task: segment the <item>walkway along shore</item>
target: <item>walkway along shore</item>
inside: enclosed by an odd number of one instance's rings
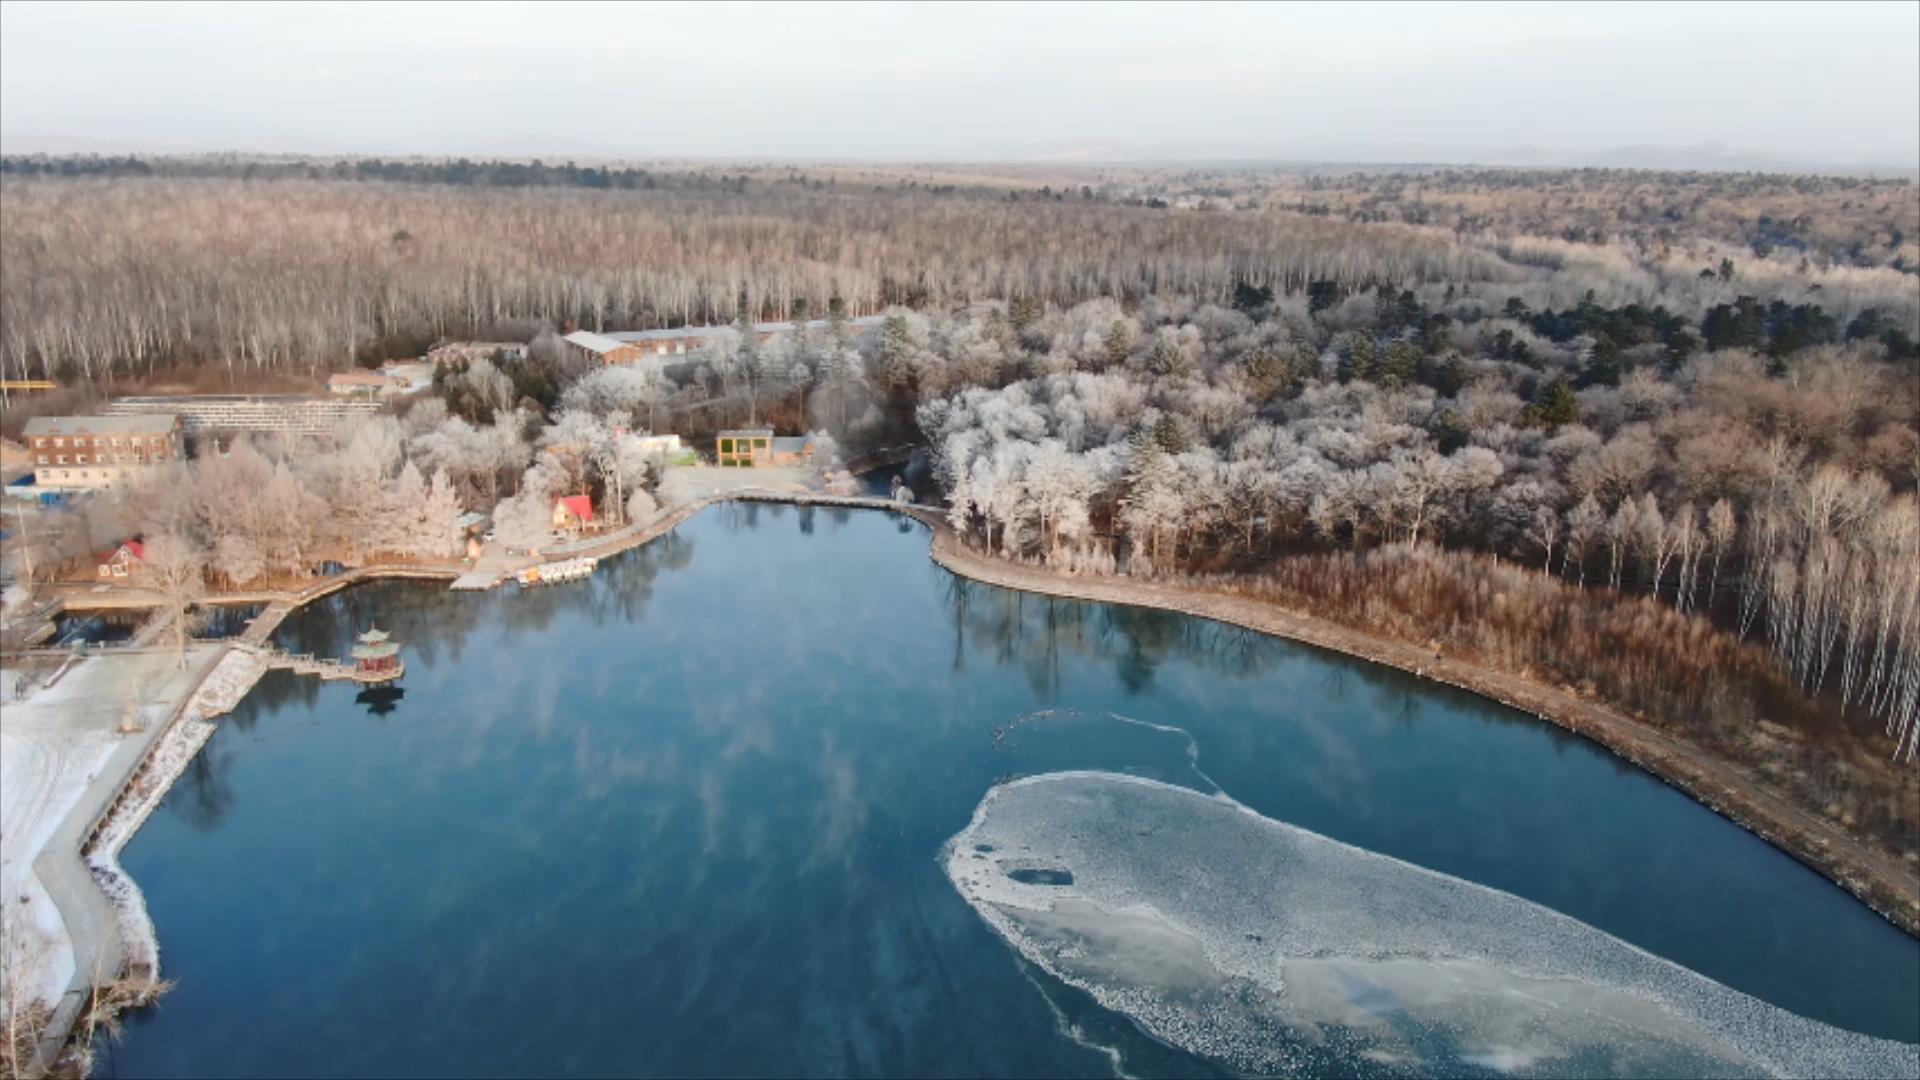
[[[1830,824],[1803,811],[1745,771],[1597,702],[1480,665],[1436,655],[1420,645],[1382,638],[1253,599],[1117,576],[1069,575],[991,556],[965,544],[936,508],[900,505],[885,499],[740,488],[671,507],[648,521],[547,554],[609,556],[653,541],[708,507],[733,500],[885,511],[912,517],[930,529],[929,559],[949,572],[988,585],[1069,599],[1137,606],[1205,618],[1375,662],[1481,695],[1589,739],[1726,817],[1837,883],[1908,933],[1920,937],[1920,872],[1865,846]],[[118,910],[116,943],[97,943],[88,953],[113,955],[157,973],[158,949],[138,888],[118,870],[116,856],[214,730],[206,721],[236,706],[267,668],[258,649],[291,611],[356,583],[393,578],[452,580],[462,573],[456,566],[409,565],[368,566],[290,594],[278,594],[241,639],[230,644],[193,695],[146,746],[147,753],[111,802],[112,812],[89,821],[87,860],[108,901]]]

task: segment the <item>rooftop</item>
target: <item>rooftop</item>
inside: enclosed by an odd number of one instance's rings
[[[729,324],[616,332],[592,337],[609,339],[621,344],[640,342],[710,337],[735,328]],[[757,332],[765,334],[788,333],[794,331],[799,324],[789,321],[775,322],[755,322],[754,327]],[[863,329],[884,323],[885,316],[865,316],[846,320],[848,327]],[[811,320],[805,326],[810,330],[825,330],[830,324],[829,319]]]
[[[24,430],[25,436],[116,435],[165,435],[171,432],[177,420],[173,414],[156,413],[140,415],[34,417],[27,421]]]
[[[623,346],[625,342],[611,337],[587,331],[577,331],[563,338],[568,343],[595,353],[605,354]]]

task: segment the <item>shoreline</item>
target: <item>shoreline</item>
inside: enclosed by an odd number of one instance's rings
[[[1700,750],[1684,740],[1592,700],[1472,662],[1440,656],[1419,645],[1381,637],[1256,600],[1198,589],[1103,575],[1070,576],[1035,566],[996,558],[967,547],[943,520],[933,524],[929,559],[953,574],[994,586],[1041,595],[1161,610],[1221,622],[1394,668],[1492,700],[1583,737],[1737,825],[1831,881],[1909,935],[1920,938],[1920,876],[1805,811],[1734,764]]]
[[[718,492],[663,510],[645,524],[571,546],[567,554],[604,558],[650,543],[711,506],[740,501],[880,510],[911,517],[930,529],[928,560],[954,575],[1000,588],[1067,599],[1139,607],[1207,619],[1383,665],[1481,696],[1581,736],[1708,808],[1826,878],[1910,935],[1920,938],[1920,877],[1799,808],[1734,765],[1603,704],[1485,666],[1435,655],[1419,645],[1381,637],[1244,597],[1109,575],[1069,575],[989,556],[966,545],[937,509],[878,498],[745,488]],[[446,580],[459,575],[455,567],[409,564],[367,567],[272,600],[260,616],[263,626],[231,641],[172,715],[74,854],[85,863],[117,917],[115,950],[158,980],[159,943],[138,886],[119,866],[117,857],[218,727],[211,721],[237,705],[265,671],[255,650],[286,616],[341,589],[380,579]],[[59,1036],[63,1048],[74,1034],[68,1029]]]

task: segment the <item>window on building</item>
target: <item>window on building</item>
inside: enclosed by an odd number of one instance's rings
[[[753,439],[753,444],[756,449],[766,449],[769,445],[769,440],[762,438]]]
[[[719,449],[722,454],[729,454],[733,452],[734,446],[734,440],[730,439],[721,439],[719,445]]]
[[[75,464],[86,464],[88,460],[88,456],[84,454],[77,454],[75,460]]]
[[[68,460],[66,455],[57,455],[57,464],[63,465],[67,464]]]
[[[36,462],[41,465],[45,465],[49,463],[49,457],[45,454],[39,454]]]
[[[54,445],[57,447],[65,447],[65,442],[64,438],[57,438],[54,439]]]

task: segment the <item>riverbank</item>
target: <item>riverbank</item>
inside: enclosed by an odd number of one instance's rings
[[[1825,876],[1908,933],[1920,938],[1920,871],[1863,844],[1806,811],[1738,767],[1602,703],[1493,668],[1442,655],[1422,645],[1377,636],[1257,600],[1198,589],[1119,577],[1071,576],[990,556],[966,545],[944,522],[917,515],[932,526],[931,559],[952,573],[998,587],[1058,597],[1152,608],[1215,620],[1383,664],[1484,696],[1585,737],[1703,804]]]

